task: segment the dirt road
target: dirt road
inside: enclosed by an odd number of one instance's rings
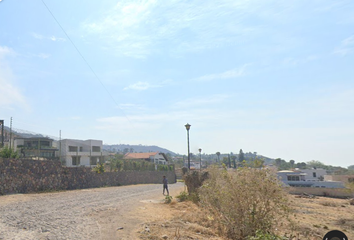
[[[20,194],[4,196],[0,196],[0,239],[94,239],[137,239],[136,234],[138,229],[142,228],[141,224],[147,220],[146,218],[154,214],[144,212],[146,204],[157,203],[163,201],[164,197],[162,194],[162,184],[139,185],[115,187],[88,189],[52,193],[30,194]],[[183,183],[169,184],[170,193],[176,194],[183,190]]]

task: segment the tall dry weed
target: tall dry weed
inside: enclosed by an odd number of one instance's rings
[[[200,206],[209,211],[212,220],[218,229],[220,234],[231,239],[244,239],[249,236],[255,236],[257,231],[272,233],[276,225],[281,221],[285,221],[289,211],[288,204],[288,198],[276,176],[271,171],[248,168],[241,168],[234,172],[229,173],[225,170],[214,168],[209,171],[209,179],[204,182],[203,186],[199,188]]]

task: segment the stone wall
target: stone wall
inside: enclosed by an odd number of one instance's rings
[[[324,188],[306,187],[288,187],[287,189],[290,194],[296,194],[296,195],[305,193],[317,196],[322,196],[338,198],[349,198],[353,197],[353,195],[350,191],[349,189],[341,188]]]
[[[162,172],[164,171],[135,171],[113,172],[107,172],[100,174],[93,172],[91,168],[79,167],[72,168],[61,166],[60,162],[56,161],[18,160],[20,159],[0,159],[0,194],[38,192],[42,191],[63,190],[90,188],[108,186],[114,186],[136,184],[162,183],[162,176],[165,175],[171,184],[176,182],[176,177],[174,171]]]

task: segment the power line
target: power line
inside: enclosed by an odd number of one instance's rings
[[[114,98],[103,83],[95,72],[91,66],[85,58],[81,53],[77,47],[66,32],[59,22],[55,17],[51,10],[49,8],[44,1],[45,0],[41,0],[43,4],[56,22],[69,40],[76,50],[81,57],[94,75],[111,98],[116,105],[122,112],[128,121],[130,123],[131,123],[129,119],[122,109],[120,108],[118,104],[115,100]]]

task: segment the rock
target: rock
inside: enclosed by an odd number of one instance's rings
[[[122,227],[118,227],[117,230],[122,230],[124,228]]]
[[[150,232],[150,228],[146,226],[144,231],[146,232]]]
[[[350,205],[354,205],[354,199],[350,199],[349,203]]]
[[[164,239],[168,239],[168,236],[166,235],[164,235],[160,238]]]

